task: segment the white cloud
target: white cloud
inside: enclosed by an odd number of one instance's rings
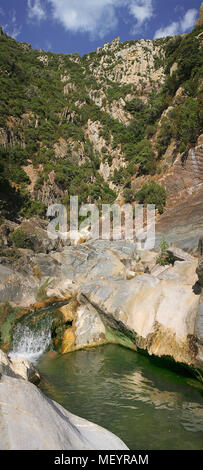
[[[11,37],[15,39],[17,39],[21,32],[22,27],[21,26],[17,24],[16,12],[14,8],[13,10],[11,10],[9,17],[9,23],[5,25],[3,25],[3,30]]]
[[[11,22],[14,24],[16,23],[16,11],[14,10],[13,9],[12,14]]]
[[[15,39],[17,39],[21,32],[21,28],[22,30],[21,26],[19,26],[15,25],[11,31],[9,35],[10,36]]]
[[[125,7],[132,18],[136,21],[136,25],[141,25],[152,16],[153,12],[152,4],[153,0],[47,0],[51,5],[53,18],[61,23],[65,29],[74,32],[88,32],[92,36],[97,36],[102,37],[107,33],[114,30],[118,23],[118,8]]]
[[[48,40],[46,40],[45,43],[45,50],[47,51],[51,51],[52,47],[52,45],[50,41]]]
[[[187,31],[194,26],[195,21],[197,17],[198,11],[195,9],[189,9],[185,14],[183,18],[176,22],[174,22],[170,23],[167,27],[158,29],[155,33],[154,38],[155,39],[162,37],[177,35],[183,33]]]
[[[152,0],[133,0],[127,3],[129,3],[129,11],[134,17],[137,21],[137,22],[141,24],[145,21],[149,19],[153,16],[153,9]]]
[[[179,22],[174,22],[167,26],[168,27],[158,29],[155,33],[154,38],[155,39],[164,37],[169,36],[173,36],[178,34],[179,30]]]
[[[195,9],[189,9],[186,13],[183,19],[180,23],[182,33],[193,27],[196,19],[197,17],[198,11]]]
[[[12,29],[8,24],[6,24],[2,26],[3,30],[7,35],[15,39],[17,39],[21,32],[22,27],[17,25],[13,25]]]
[[[45,19],[46,18],[46,14],[44,9],[42,5],[40,0],[28,0],[27,5],[28,3],[28,19],[31,20],[36,20],[40,21]]]
[[[117,26],[117,18],[115,8],[115,0],[75,0],[73,3],[73,0],[48,0],[52,5],[52,10],[54,19],[59,21],[65,29],[74,32],[87,32],[93,35],[97,34],[102,37],[109,31]],[[120,1],[116,2],[120,4]]]
[[[129,5],[129,11],[134,17],[136,21],[136,22],[131,29],[131,34],[136,34],[141,28],[143,24],[154,16],[154,12],[152,0],[135,0],[137,1],[132,0]]]

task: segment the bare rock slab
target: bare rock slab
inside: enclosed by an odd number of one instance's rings
[[[0,351],[0,374],[5,375],[16,378],[21,378],[27,381],[29,381],[33,383],[39,383],[40,379],[40,375],[36,367],[26,359],[19,357],[13,357],[11,358],[6,355],[1,349]]]
[[[60,405],[44,396],[42,392],[35,386],[26,381],[4,376],[0,380],[0,448],[3,450],[112,450],[126,450],[127,446],[117,437],[113,434],[105,429],[97,425],[76,416],[67,411]]]

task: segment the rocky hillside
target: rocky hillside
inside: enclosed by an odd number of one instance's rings
[[[188,209],[188,198],[202,199],[203,159],[202,152],[202,102],[202,62],[203,28],[200,21],[190,34],[161,39],[120,42],[119,38],[89,54],[81,57],[77,54],[67,55],[34,50],[27,43],[19,43],[0,30],[0,89],[1,97],[0,120],[0,210],[1,222],[5,218],[15,221],[36,216],[45,217],[47,205],[54,202],[64,202],[68,207],[70,194],[79,195],[81,202],[113,203],[116,199],[121,202],[147,202],[156,203],[158,213],[162,213],[185,201]]]

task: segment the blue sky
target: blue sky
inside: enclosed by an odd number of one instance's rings
[[[120,36],[122,42],[131,39],[147,38],[152,39],[169,35],[174,35],[191,31],[198,16],[201,0],[73,0],[0,0],[0,22],[5,32],[20,41],[31,43],[33,48],[48,50],[53,52],[70,53],[77,52],[82,55],[93,50],[107,42],[111,42],[116,36]]]

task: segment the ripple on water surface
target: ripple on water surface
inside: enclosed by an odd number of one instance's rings
[[[45,393],[65,407],[71,412],[105,427],[120,437],[132,449],[203,449],[203,405],[201,385],[193,379],[189,379],[178,374],[153,364],[150,359],[116,345],[106,345],[91,350],[79,351],[62,356],[50,358],[48,353],[39,360],[38,367],[44,379],[41,386]]]

